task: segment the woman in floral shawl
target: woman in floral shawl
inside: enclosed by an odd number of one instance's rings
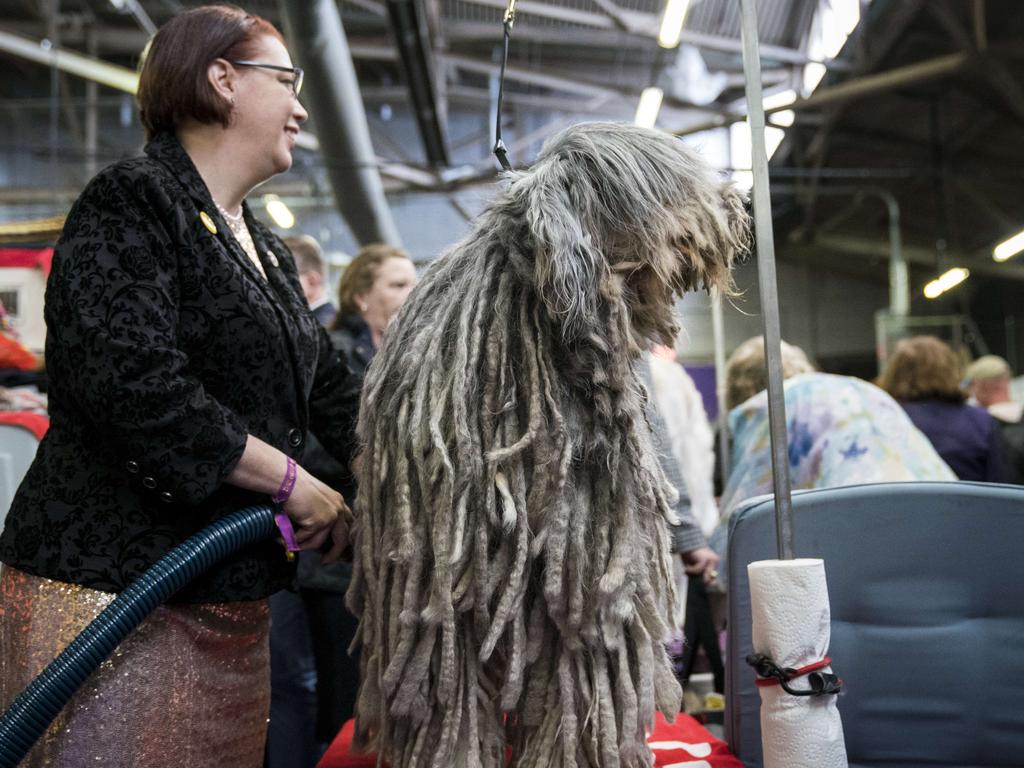
[[[785,343],[783,347],[785,400],[792,489],[824,488],[868,483],[921,480],[956,480],[954,474],[894,399],[873,384],[851,377],[816,373],[801,350]],[[732,437],[731,470],[721,503],[724,518],[747,499],[772,492],[766,383],[757,381],[756,371],[764,370],[763,341],[758,337],[745,342],[734,354],[727,369],[730,433]],[[745,394],[753,395],[735,403]]]

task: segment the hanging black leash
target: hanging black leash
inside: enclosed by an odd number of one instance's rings
[[[503,54],[499,78],[495,127],[495,143],[493,151],[504,171],[511,171],[512,167],[507,156],[507,148],[502,139],[501,128],[504,82],[510,44],[511,33],[515,19],[515,7],[517,0],[509,0],[503,19],[504,33]]]

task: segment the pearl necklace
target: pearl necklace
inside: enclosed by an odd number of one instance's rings
[[[235,215],[230,214],[225,208],[215,201],[215,204],[218,210],[225,219],[233,232],[238,231],[244,223],[244,209],[240,207],[240,212]]]
[[[244,207],[240,210],[239,214],[232,215],[222,206],[218,202],[214,201],[218,210],[227,223],[236,240],[265,280],[266,273],[257,253],[255,245],[244,218]]]

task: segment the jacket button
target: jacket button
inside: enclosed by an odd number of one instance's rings
[[[294,428],[288,431],[288,441],[290,446],[294,447],[298,447],[302,442],[302,434],[300,430],[296,428]]]
[[[173,501],[173,497],[171,493],[165,491],[160,494],[160,498],[164,503],[169,503]]]
[[[148,489],[154,489],[157,484],[155,479],[147,476],[142,479],[142,484]]]
[[[136,474],[139,470],[139,466],[137,462],[130,460],[125,463],[125,468],[129,473]]]

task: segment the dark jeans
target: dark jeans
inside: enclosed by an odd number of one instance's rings
[[[265,761],[266,768],[314,768],[322,753],[324,745],[318,744],[315,729],[317,709],[317,675],[309,626],[302,599],[294,592],[282,591],[270,596],[271,621],[270,634],[271,675],[271,702]]]
[[[359,684],[359,653],[349,656],[348,649],[356,633],[358,621],[345,607],[343,593],[323,590],[301,589],[300,593],[306,609],[312,636],[312,647],[316,662],[317,677],[316,696],[317,703],[316,734],[318,740],[330,744],[345,722],[353,716]]]
[[[692,672],[698,649],[703,648],[713,675],[714,691],[724,692],[724,668],[710,601],[705,585],[701,578],[689,578],[688,583],[688,590],[685,625],[685,641],[682,660],[683,677],[682,682],[686,681]]]

